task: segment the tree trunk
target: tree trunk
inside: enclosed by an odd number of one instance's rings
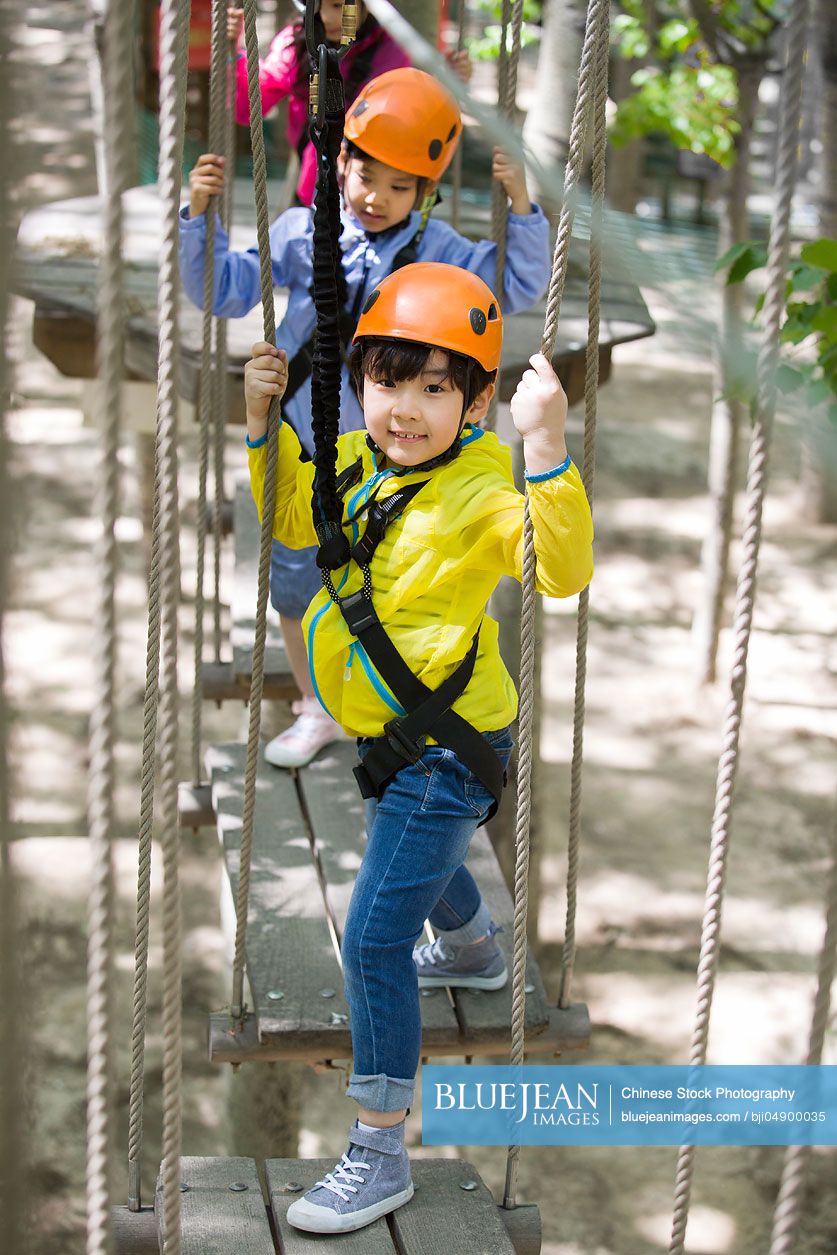
[[[438,46],[439,32],[439,6],[436,0],[400,0],[396,7],[401,15],[407,21],[429,42],[435,47]]]
[[[703,595],[695,613],[693,628],[701,682],[711,684],[715,678],[718,641],[729,577],[729,557],[735,492],[744,408],[741,403],[727,396],[742,347],[742,285],[723,287],[721,326],[715,355],[708,478],[711,507],[711,520],[702,551]],[[749,238],[747,203],[750,180],[749,173],[750,153],[760,81],[764,71],[763,62],[751,61],[738,68],[739,102],[737,116],[741,129],[737,143],[737,157],[728,177],[727,193],[723,202],[719,236],[719,256],[733,245]]]
[[[642,140],[635,139],[618,147],[614,146],[609,147],[607,176],[608,194],[608,203],[613,209],[628,213],[634,213],[642,192],[643,163],[644,149]],[[616,102],[631,94],[630,77],[639,66],[640,62],[617,57],[613,67],[611,95]]]
[[[577,80],[583,33],[585,7],[577,0],[551,0],[544,8],[542,35],[532,103],[523,130],[524,139],[540,162],[546,166],[563,165],[567,158],[570,129],[577,90]],[[539,188],[533,176],[533,191],[547,212],[556,212],[560,207]]]

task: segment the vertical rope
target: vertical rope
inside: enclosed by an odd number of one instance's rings
[[[124,345],[124,307],[122,249],[123,218],[121,197],[130,179],[131,131],[124,86],[131,76],[132,27],[130,9],[111,0],[105,11],[102,68],[105,79],[102,106],[105,186],[99,190],[104,212],[104,245],[99,271],[97,338],[97,373],[100,379],[97,424],[102,439],[96,496],[100,526],[95,555],[96,569],[101,571],[95,626],[100,649],[94,651],[93,703],[90,720],[90,771],[88,803],[91,874],[88,907],[87,1014],[88,1026],[87,1126],[87,1255],[106,1255],[114,1249],[111,1228],[111,1168],[113,1160],[113,1076],[112,1045],[113,923],[114,895],[112,853],[113,822],[116,634],[115,603],[118,553],[115,533],[119,493],[118,451],[120,439]]]
[[[510,0],[503,0],[500,52],[498,63],[498,107],[501,117],[511,123],[515,112],[516,89],[522,27],[523,0],[514,0],[513,10]],[[491,220],[491,232],[496,248],[495,293],[501,305],[504,297],[504,281],[506,258],[508,212],[508,198],[504,188],[495,179],[492,183]],[[483,425],[490,430],[495,429],[500,377],[498,372],[493,401]],[[511,26],[511,49],[507,48],[509,27]]]
[[[179,842],[177,812],[177,619],[179,595],[179,535],[177,465],[178,267],[178,216],[181,187],[182,153],[190,1],[164,0],[161,11],[160,130],[159,183],[164,225],[159,274],[158,301],[159,351],[158,392],[159,511],[162,540],[161,567],[162,639],[160,679],[160,812],[163,865],[163,1102],[162,1162],[164,1255],[181,1255],[180,1193],[179,1188],[182,1121],[181,1080],[181,908],[178,869]]]
[[[128,1207],[136,1212],[141,1209],[141,1160],[143,1133],[148,950],[150,933],[150,893],[158,714],[160,698],[159,673],[162,616],[161,599],[161,439],[162,431],[158,415],[155,449],[155,475],[152,517],[149,574],[146,661],[140,782],[140,809],[138,825],[138,862],[130,1076],[128,1152]],[[175,60],[178,65],[188,57],[188,12],[177,30]],[[182,118],[185,107],[185,71],[183,87],[176,89],[174,108],[177,116]],[[159,187],[164,187],[161,173]]]
[[[766,488],[769,451],[776,397],[775,372],[784,299],[792,198],[797,172],[797,149],[808,2],[800,0],[792,9],[788,25],[787,65],[783,78],[776,166],[776,203],[771,225],[762,334],[758,360],[756,414],[750,448],[743,534],[743,553],[737,588],[733,624],[734,654],[730,678],[730,690],[717,775],[705,903],[697,977],[697,1006],[689,1062],[697,1067],[705,1062],[711,1006],[717,967],[723,894],[730,835],[731,812],[736,774],[759,553],[763,502]],[[670,1255],[679,1255],[684,1249],[693,1174],[694,1147],[681,1147],[677,1161]]]
[[[8,338],[9,269],[14,252],[17,216],[12,190],[16,185],[19,151],[10,125],[14,104],[20,101],[14,70],[11,42],[13,14],[17,18],[21,11],[4,0],[0,4],[0,336],[3,342],[0,357],[0,503],[0,651],[0,1007],[0,1213],[3,1219],[3,1237],[11,1255],[20,1255],[26,1248],[28,1228],[25,1204],[28,1176],[25,1170],[28,1146],[23,1096],[25,1044],[23,1032],[23,990],[19,967],[20,945],[17,881],[14,864],[9,739],[11,720],[10,704],[6,689],[4,649],[6,607],[9,600],[12,543],[17,514],[9,470],[6,419],[10,381]]]
[[[266,617],[278,454],[278,404],[275,397],[271,402],[268,418],[267,456],[261,534],[255,632],[252,665],[239,872],[236,899],[236,930],[231,1013],[235,1020],[244,1015],[243,993],[246,931],[249,896],[256,778],[264,672]],[[255,0],[244,0],[244,24],[247,61],[254,190],[265,342],[275,343],[275,318],[269,236],[269,219],[266,182],[266,163],[258,70],[259,58]]]
[[[464,126],[454,155],[452,168],[451,201],[451,209],[450,220],[453,227],[458,231],[460,222],[463,154],[465,134],[464,136]],[[464,45],[464,31],[467,9],[466,0],[458,0],[456,49],[457,53],[462,52]]]
[[[535,632],[536,601],[534,537],[527,494],[525,499],[522,591],[518,788],[516,843],[511,1065],[522,1064],[524,1055],[526,935],[528,903],[529,833],[531,813],[531,779],[535,697],[534,690]],[[602,71],[600,62],[607,59],[609,0],[590,0],[579,74],[579,89],[571,128],[570,151],[565,172],[565,195],[553,263],[541,351],[551,361],[565,279],[574,205],[574,192],[580,177],[586,132],[593,107],[595,89],[606,92],[606,66]],[[508,1146],[503,1207],[514,1208],[520,1146]],[[600,146],[604,144],[604,130],[597,131]]]
[[[605,21],[600,35],[593,109],[593,155],[591,177],[591,218],[588,291],[588,328],[585,365],[585,416],[582,479],[587,497],[593,507],[598,386],[603,223],[605,184],[609,33]],[[589,585],[580,592],[578,608],[574,706],[568,845],[567,902],[559,1007],[569,1007],[576,950],[576,933],[575,928],[580,847],[580,828],[588,632],[589,626]]]
[[[825,932],[818,962],[817,981],[806,1062],[807,1066],[818,1066],[822,1061],[823,1047],[831,1006],[831,988],[837,967],[837,812],[832,821],[830,848],[830,869],[826,898],[826,913]],[[803,1197],[810,1150],[809,1146],[791,1146],[786,1149],[781,1182],[774,1214],[773,1230],[769,1255],[792,1255]]]
[[[201,757],[202,737],[204,610],[204,587],[207,515],[207,488],[211,431],[217,447],[218,433],[217,415],[212,412],[217,399],[218,363],[213,361],[213,337],[216,321],[213,317],[217,205],[212,197],[206,212],[206,242],[204,251],[201,366],[200,370],[198,488],[196,534],[196,582],[194,636],[194,681],[192,695],[191,751],[192,757],[192,784],[198,787],[203,777]],[[209,150],[214,153],[222,146],[225,127],[226,65],[228,41],[226,35],[226,0],[213,0],[212,19],[209,112]],[[216,534],[216,554],[220,554],[217,533],[219,525],[217,496],[218,482],[216,461],[216,486],[214,530]],[[225,181],[230,173],[225,171]]]

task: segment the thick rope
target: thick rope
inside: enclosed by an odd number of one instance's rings
[[[826,899],[826,918],[824,938],[818,961],[817,982],[806,1062],[807,1066],[818,1066],[822,1061],[823,1048],[831,1005],[831,989],[837,967],[837,813],[835,813],[831,831],[830,870]],[[808,1146],[787,1147],[779,1192],[774,1213],[773,1231],[769,1255],[792,1255],[803,1197],[810,1150]]]
[[[220,663],[222,650],[221,589],[222,526],[224,505],[225,429],[227,409],[227,319],[215,318],[215,344],[213,361],[212,398],[211,411],[212,417],[214,506],[213,515],[213,649],[216,663]],[[233,104],[236,50],[235,41],[228,41],[224,75],[224,106],[222,136],[218,150],[225,157],[225,185],[221,203],[221,220],[228,237],[231,229],[235,169],[235,128]]]
[[[514,0],[513,10],[510,0],[503,0],[500,52],[498,63],[498,109],[500,116],[510,123],[515,118],[517,73],[520,52],[523,11],[523,0]],[[504,293],[504,282],[507,246],[508,198],[504,188],[495,180],[492,184],[491,213],[491,235],[496,247],[495,294],[502,307]],[[499,371],[495,386],[494,399],[484,422],[485,428],[493,430],[496,425],[497,404],[499,396]],[[508,48],[509,25],[511,27],[512,47]]]
[[[236,898],[236,930],[231,1013],[235,1020],[241,1019],[244,1013],[243,993],[247,918],[249,898],[256,777],[263,689],[267,606],[278,453],[278,402],[273,398],[268,415],[267,454],[261,534],[255,632],[250,690],[249,717],[239,871]],[[265,342],[275,343],[275,318],[269,236],[269,220],[266,179],[266,163],[258,69],[259,53],[256,27],[257,9],[255,0],[244,0],[244,24],[247,61],[254,190]]]
[[[207,489],[211,433],[215,438],[216,451],[218,434],[217,414],[212,412],[217,400],[217,364],[213,360],[213,340],[216,321],[213,317],[217,207],[212,197],[206,211],[206,242],[204,254],[201,363],[200,374],[198,486],[196,534],[196,578],[194,640],[194,681],[192,695],[191,751],[192,755],[192,784],[198,787],[203,777],[201,757],[202,739],[204,612],[204,584],[207,520]],[[211,153],[219,150],[225,129],[225,107],[228,41],[226,34],[226,0],[214,0],[212,14],[210,87],[209,98],[209,146]],[[216,536],[216,557],[220,563],[217,461],[214,529]]]
[[[808,1],[800,0],[792,9],[788,27],[787,62],[783,80],[776,168],[776,204],[771,224],[762,333],[757,372],[758,387],[756,416],[750,448],[743,534],[743,553],[737,588],[733,625],[734,652],[721,755],[718,766],[707,883],[697,978],[697,1006],[689,1063],[699,1066],[705,1062],[711,1006],[717,967],[723,894],[730,837],[730,826],[746,680],[748,647],[752,624],[759,551],[763,502],[766,487],[769,451],[776,398],[775,371],[784,302],[792,198],[797,174],[797,152]],[[694,1163],[694,1147],[680,1147],[677,1164],[670,1255],[679,1255],[684,1249]]]
[[[521,1065],[524,1057],[526,936],[528,905],[529,838],[531,815],[531,772],[535,703],[534,680],[536,602],[534,536],[527,495],[525,499],[522,592],[518,785],[517,804],[511,1048],[511,1065]],[[586,134],[596,89],[606,92],[606,69],[598,68],[607,55],[609,10],[607,0],[592,0],[588,9],[583,51],[579,71],[579,89],[571,128],[570,151],[565,173],[565,197],[554,258],[541,351],[551,361],[567,265],[574,201],[573,193],[580,177]],[[517,1169],[520,1146],[508,1146],[503,1207],[515,1207]],[[604,145],[604,130],[597,131],[598,144]],[[590,328],[598,326],[597,316]],[[565,216],[569,219],[562,232]]]
[[[605,28],[601,34],[593,109],[593,153],[591,177],[591,222],[588,288],[588,328],[585,365],[585,415],[582,479],[589,504],[593,505],[599,366],[599,347],[606,150],[606,112],[608,85],[608,33]],[[568,841],[567,901],[559,1007],[569,1007],[576,950],[576,917],[578,877],[580,853],[583,746],[589,617],[589,585],[580,592],[578,607],[572,757]]]
[[[11,484],[6,416],[10,383],[10,360],[8,340],[9,306],[9,269],[13,258],[17,224],[12,192],[19,172],[19,149],[9,124],[16,104],[19,108],[18,84],[13,80],[14,70],[11,41],[12,24],[21,14],[4,0],[0,7],[0,337],[3,343],[0,358],[0,522],[0,1007],[0,1170],[0,1213],[3,1219],[3,1237],[12,1252],[24,1251],[30,1234],[26,1206],[30,1175],[27,1171],[28,1144],[24,1094],[26,1049],[23,992],[20,968],[20,945],[18,889],[14,858],[9,748],[11,713],[5,678],[4,644],[6,608],[10,599],[11,550],[18,518],[17,503]]]
[[[159,725],[160,761],[160,812],[163,865],[163,1091],[162,1176],[164,1255],[181,1255],[181,1225],[180,1164],[182,1124],[181,1072],[182,1068],[181,909],[178,868],[179,848],[177,800],[178,695],[177,686],[177,619],[179,595],[179,530],[177,469],[178,255],[178,220],[180,200],[190,1],[163,0],[161,11],[160,130],[159,182],[164,228],[160,260],[158,298],[159,355],[158,372],[158,428],[162,629]]]
[[[461,207],[462,174],[464,139],[464,126],[454,155],[451,173],[451,199],[450,222],[455,230],[459,230]],[[467,10],[466,0],[458,0],[456,52],[460,53],[464,46],[464,33]]]
[[[104,245],[99,271],[97,338],[97,373],[100,379],[97,424],[102,440],[96,497],[101,528],[96,546],[96,567],[101,573],[95,626],[100,649],[94,651],[95,672],[90,727],[90,775],[88,791],[88,818],[91,873],[88,906],[87,1021],[88,1025],[87,1120],[87,1255],[106,1255],[114,1249],[111,1222],[113,1143],[113,1069],[112,1042],[114,885],[112,855],[114,776],[117,545],[115,530],[119,506],[119,454],[124,346],[124,304],[122,250],[123,218],[121,197],[130,180],[131,129],[123,86],[131,76],[132,28],[129,9],[111,0],[104,15],[103,75],[103,126],[105,186],[99,189],[104,211]]]

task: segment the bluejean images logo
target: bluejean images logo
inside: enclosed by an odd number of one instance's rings
[[[514,1144],[635,1145],[837,1145],[837,1066],[624,1066],[602,1067],[550,1065],[515,1067],[430,1066],[423,1068],[423,1142],[428,1145],[451,1144],[491,1145]]]

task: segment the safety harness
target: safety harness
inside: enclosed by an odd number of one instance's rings
[[[339,53],[322,43],[317,47],[313,0],[307,0],[305,37],[318,74],[312,76],[310,133],[317,153],[317,179],[314,214],[313,293],[317,319],[312,356],[312,422],[315,448],[312,512],[319,543],[317,559],[326,589],[348,627],[406,713],[388,721],[354,772],[363,798],[379,798],[399,770],[420,760],[429,736],[454,753],[483,784],[494,799],[490,814],[496,811],[506,779],[501,760],[480,732],[451,709],[472,678],[479,645],[479,629],[455,671],[433,691],[414,675],[385,630],[374,608],[370,564],[388,526],[401,515],[429,480],[406,484],[383,500],[375,498],[365,503],[353,520],[366,513],[366,529],[352,548],[344,531],[344,494],[362,475],[362,458],[337,476],[336,459],[341,375],[340,204],[335,165],[344,126],[343,84],[339,69]],[[362,571],[363,589],[341,599],[333,583],[332,572],[354,560]],[[445,454],[413,470],[426,470],[457,455],[460,436]]]

